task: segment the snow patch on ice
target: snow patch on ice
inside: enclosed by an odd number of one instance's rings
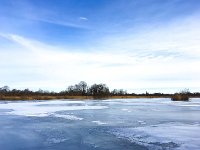
[[[145,125],[147,123],[145,121],[139,120],[138,119],[138,123],[142,125]]]
[[[192,104],[188,105],[190,104],[186,105],[187,104],[183,105],[179,105],[179,106],[188,107],[200,107],[200,105],[198,104]]]
[[[95,123],[99,125],[103,125],[107,124],[107,123],[100,121],[93,121],[91,122]]]
[[[120,110],[125,111],[130,113],[131,112],[133,112],[131,110],[124,108]]]
[[[124,111],[128,111],[128,109],[124,108],[120,110]]]
[[[64,115],[58,114],[54,114],[55,117],[62,118],[70,120],[83,120],[83,118],[78,117],[74,115]]]
[[[51,144],[57,144],[62,143],[66,141],[67,141],[67,139],[53,138],[49,139],[47,139],[46,143]]]
[[[48,103],[55,104],[64,104],[71,103],[73,102],[65,101],[51,101],[45,102],[41,101],[39,102],[19,102],[3,104],[0,104],[0,109],[10,109],[13,111],[7,112],[6,113],[6,114],[15,115],[30,116],[41,117],[45,117],[50,115],[58,111],[78,110],[86,110],[90,109],[93,110],[100,109],[104,109],[109,108],[106,106],[90,106],[86,105],[78,106],[69,105],[71,106],[63,105],[57,106],[55,107],[54,105],[46,106],[42,104],[50,104]],[[77,103],[83,103],[78,101]],[[74,100],[73,103],[76,103]]]
[[[165,124],[160,124],[155,126],[151,126],[132,128],[119,128],[111,130],[111,133],[115,135],[119,138],[123,138],[136,143],[147,146],[151,149],[167,149],[186,150],[191,149],[195,150],[199,150],[200,148],[200,126],[196,125],[182,124],[172,123],[169,123]]]

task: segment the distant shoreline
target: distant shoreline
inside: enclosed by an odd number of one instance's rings
[[[170,96],[140,96],[142,95],[134,96],[125,95],[123,96],[111,96],[99,98],[95,98],[92,96],[4,96],[0,97],[0,101],[4,101],[7,100],[11,101],[20,100],[51,100],[58,99],[75,100],[87,100],[104,99],[129,99],[133,98],[131,99],[144,98],[150,98],[148,99],[155,98],[170,98]],[[189,98],[200,98],[200,97],[191,97]]]
[[[75,100],[83,100],[104,99],[127,99],[148,98],[170,98],[175,101],[180,101],[184,100],[185,101],[190,99],[188,98],[200,98],[200,93],[198,92],[192,93],[188,90],[190,89],[185,89],[177,93],[172,94],[156,93],[149,93],[146,91],[145,93],[137,94],[133,93],[129,93],[125,90],[121,89],[116,89],[110,90],[108,86],[105,84],[99,83],[101,84],[96,84],[96,83],[90,86],[84,81],[80,81],[78,84],[67,86],[69,87],[65,90],[58,92],[51,91],[47,91],[40,89],[37,91],[32,91],[28,89],[21,90],[15,89],[11,89],[7,86],[1,87],[0,90],[0,100],[8,100],[12,101],[17,100],[53,100],[58,99]]]

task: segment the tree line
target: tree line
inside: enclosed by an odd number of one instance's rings
[[[94,84],[90,86],[84,81],[82,81],[77,84],[68,86],[65,90],[58,92],[51,91],[53,92],[51,92],[40,89],[37,91],[32,91],[28,89],[21,90],[17,89],[12,89],[12,90],[7,86],[1,87],[0,90],[0,94],[1,98],[3,96],[92,96],[95,98],[108,97],[114,95],[126,95],[127,93],[125,90],[121,89],[115,89],[111,91],[107,85],[102,83],[98,84]]]
[[[146,97],[144,96],[151,97],[171,97],[172,94],[154,93],[148,93],[148,92],[140,94],[131,93],[127,93],[127,91],[122,89],[118,89],[110,90],[108,86],[107,85],[102,83],[98,84],[94,84],[90,86],[84,81],[82,81],[77,84],[68,86],[65,90],[58,92],[51,91],[51,92],[40,89],[36,91],[32,91],[28,89],[21,90],[17,89],[11,89],[7,86],[1,87],[0,90],[0,99],[1,97],[10,96],[20,96],[18,97],[27,96],[64,96],[62,97],[71,96],[91,96],[94,98],[104,98],[112,96],[141,96]],[[191,93],[188,89],[187,95],[191,97],[200,97],[200,93]]]

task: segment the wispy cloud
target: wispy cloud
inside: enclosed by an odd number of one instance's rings
[[[200,82],[198,76],[193,76],[192,74],[200,75],[200,72],[192,67],[195,65],[200,65],[200,63],[196,61],[184,62],[174,59],[167,60],[157,57],[153,59],[149,59],[146,55],[142,60],[142,57],[137,55],[131,57],[129,53],[113,53],[113,51],[92,52],[88,53],[82,52],[73,52],[73,49],[64,50],[60,48],[49,45],[17,35],[10,34],[6,35],[4,34],[3,36],[23,47],[20,50],[9,52],[4,51],[1,56],[2,57],[0,63],[2,66],[4,74],[0,74],[10,86],[27,87],[37,88],[41,87],[49,89],[53,89],[56,87],[65,88],[67,85],[76,83],[80,80],[84,80],[91,84],[94,82],[105,82],[112,88],[120,87],[130,89],[147,87],[145,88],[170,87],[173,82],[173,87],[189,87],[194,86],[194,83]],[[13,82],[7,73],[12,74],[15,78],[15,82]],[[152,78],[156,78],[162,76],[164,80],[152,80]],[[184,80],[184,82],[178,82],[173,79],[175,78]],[[8,68],[6,60],[11,60]],[[180,74],[185,74],[183,79]],[[22,75],[26,80],[21,79]],[[185,78],[189,78],[186,82]],[[7,80],[5,79],[7,75]],[[184,69],[187,68],[187,71]]]
[[[49,18],[31,18],[31,19],[41,22],[47,23],[54,24],[62,26],[76,28],[89,29],[89,27],[84,24],[81,24],[75,21],[68,21],[63,20],[55,18],[47,19]],[[86,22],[87,18],[82,18],[79,20],[85,20]],[[75,20],[75,18],[73,19]]]
[[[79,17],[80,21],[81,20],[87,21],[89,19],[85,17]]]
[[[136,55],[139,57],[148,57],[150,58],[163,57],[167,59],[173,57],[177,59],[182,58],[192,58],[192,59],[200,57],[200,42],[199,44],[200,38],[198,35],[200,34],[199,25],[200,27],[200,21],[198,21],[200,17],[199,15],[194,15],[180,20],[176,20],[170,23],[157,27],[156,25],[150,28],[147,27],[144,31],[143,27],[136,32],[134,31],[129,31],[129,33],[123,33],[118,35],[112,36],[107,36],[103,41],[104,48],[108,50],[119,51],[125,52],[131,55]]]

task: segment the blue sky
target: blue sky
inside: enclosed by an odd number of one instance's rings
[[[116,88],[124,88],[131,92],[145,92],[146,90],[154,92],[177,92],[179,89],[188,88],[192,91],[200,91],[200,70],[197,69],[200,64],[200,5],[200,0],[103,0],[89,0],[85,1],[81,0],[22,0],[18,1],[14,0],[0,0],[0,86],[8,85],[12,88],[29,88],[35,90],[39,88],[58,91],[65,88],[69,85],[84,80],[90,84],[95,83],[106,83],[111,89]]]

